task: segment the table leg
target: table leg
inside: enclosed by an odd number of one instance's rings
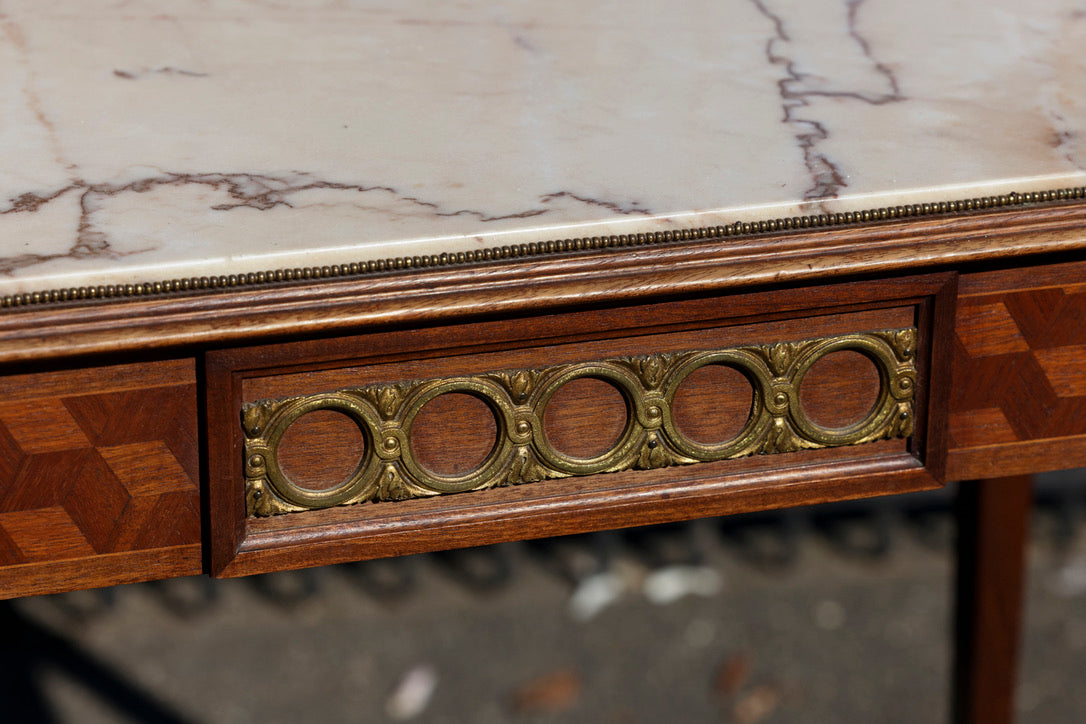
[[[957,724],[1010,724],[1014,718],[1014,701],[1025,573],[1025,556],[1032,497],[1031,479],[1028,475],[962,483],[959,492],[957,518],[958,522],[953,719]]]

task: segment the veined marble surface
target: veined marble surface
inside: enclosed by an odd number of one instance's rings
[[[568,2],[339,0],[0,0],[0,294],[109,283],[128,283],[455,251],[558,238],[660,230],[1086,185],[1086,0],[794,0]]]

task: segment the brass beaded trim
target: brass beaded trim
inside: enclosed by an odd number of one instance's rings
[[[532,369],[509,370],[468,376],[378,384],[243,405],[245,497],[248,516],[264,516],[366,502],[396,501],[567,477],[639,469],[649,469],[808,449],[856,445],[882,439],[909,437],[913,429],[913,401],[917,382],[916,355],[917,331],[911,328],[847,334],[795,342],[617,358]],[[420,410],[433,399],[446,393],[470,394],[487,404],[496,423],[496,441],[487,458],[474,469],[460,475],[442,475],[429,470],[416,459],[410,444],[412,427]],[[289,426],[304,414],[318,410],[338,411],[355,421],[365,440],[365,453],[350,477],[330,489],[311,489],[293,483],[278,462],[279,445]],[[555,448],[545,434],[543,423],[546,406],[557,390],[574,379],[600,379],[616,387],[626,402],[626,427],[611,448],[591,458],[575,457]],[[743,428],[733,439],[710,444],[696,441],[684,434],[673,417],[673,402],[678,389],[691,373],[708,365],[725,365],[741,372],[752,385],[752,408]],[[805,374],[825,355],[844,350],[852,350],[868,357],[878,370],[880,385],[876,403],[864,418],[842,428],[826,428],[810,420],[798,398]]]
[[[556,253],[647,245],[660,243],[752,235],[762,233],[845,225],[885,220],[917,217],[1086,198],[1086,186],[1054,190],[1008,194],[949,201],[894,206],[861,211],[791,217],[680,230],[573,238],[432,255],[390,258],[344,264],[196,277],[144,283],[89,286],[7,295],[0,298],[0,308],[72,301],[149,296],[286,282],[341,278],[390,271],[442,267],[496,260],[546,255]]]

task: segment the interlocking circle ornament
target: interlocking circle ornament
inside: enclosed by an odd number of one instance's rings
[[[911,328],[855,333],[815,339],[701,351],[674,352],[563,364],[535,369],[502,370],[452,378],[394,382],[249,404],[242,408],[242,426],[245,432],[245,499],[249,515],[272,515],[367,501],[386,502],[567,477],[722,460],[751,455],[858,444],[912,434],[914,400],[918,377],[915,356],[917,329]],[[363,433],[366,453],[348,479],[326,490],[314,490],[293,483],[280,467],[277,451],[287,428],[303,415],[316,410],[332,410],[349,416]],[[410,439],[424,407],[441,395],[468,394],[484,403],[496,426],[493,447],[480,463],[464,474],[444,475],[429,469],[418,461]],[[616,442],[597,456],[579,457],[562,452],[548,439],[544,420],[547,407],[563,386],[580,379],[598,380],[615,388],[624,400],[626,420]],[[879,373],[879,390],[873,409],[860,420],[839,429],[816,425],[803,411],[799,394],[808,370],[826,355],[845,350],[858,352],[872,361]],[[676,393],[691,374],[710,365],[724,366],[739,372],[751,385],[751,409],[744,426],[731,440],[701,443],[682,433],[673,413]],[[430,419],[425,425],[442,425]]]

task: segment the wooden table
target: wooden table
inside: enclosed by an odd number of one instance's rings
[[[307,14],[227,2],[184,16],[146,2],[94,15],[63,1],[46,14],[5,6],[0,85],[17,133],[0,185],[0,590],[6,598],[200,573],[228,576],[917,490],[965,480],[960,509],[956,720],[1011,720],[1031,473],[1086,465],[1086,193],[1082,48],[1086,14],[1069,3],[1033,12],[952,7],[937,28],[923,12],[851,3],[807,15],[760,2],[668,12],[646,1],[635,13],[507,7],[321,8]],[[948,73],[938,61],[956,47],[961,65]]]

